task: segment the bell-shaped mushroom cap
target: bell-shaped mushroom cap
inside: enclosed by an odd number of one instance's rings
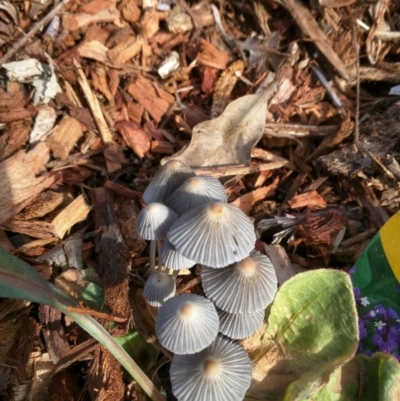
[[[165,202],[170,195],[187,179],[195,175],[194,171],[189,167],[183,163],[176,160],[171,160],[164,164],[154,177],[146,189],[143,194],[143,198],[146,203],[159,202]]]
[[[167,234],[168,239],[182,255],[199,263],[217,268],[226,266],[237,261],[241,260],[246,257],[253,248],[256,240],[255,230],[251,222],[247,217],[240,209],[233,205],[225,203],[207,203],[189,211],[180,216],[170,229]]]
[[[167,349],[176,354],[191,354],[199,351],[211,344],[218,334],[219,321],[217,312],[212,302],[204,297],[193,294],[182,294],[172,298],[163,304],[156,319],[155,330],[160,343]]]
[[[138,234],[143,238],[147,240],[160,240],[166,237],[166,235],[169,229],[178,217],[174,211],[161,203],[150,203],[141,210],[136,219],[136,229]]]
[[[187,258],[180,254],[170,242],[166,240],[161,249],[161,258],[163,265],[170,269],[175,270],[180,270],[189,268],[195,265],[196,262]]]
[[[227,196],[223,187],[219,180],[213,177],[203,176],[200,177],[196,176],[188,179],[175,191],[171,195],[166,201],[166,205],[175,211],[179,215],[180,215],[196,207],[209,202],[227,202]]]
[[[253,251],[247,258],[222,269],[214,269],[210,267],[203,266],[201,275],[203,288],[206,295],[209,298],[220,308],[225,311],[232,313],[245,313],[252,314],[265,308],[273,299],[277,290],[277,279],[275,270],[269,258],[257,251]]]
[[[161,307],[166,300],[174,296],[176,291],[176,286],[174,278],[166,272],[161,271],[157,271],[149,276],[145,284],[144,289],[144,297],[147,303],[154,307]]]
[[[223,334],[232,339],[239,340],[246,338],[253,334],[261,325],[263,321],[265,312],[261,310],[252,314],[246,314],[242,313],[234,314],[227,312],[217,308],[217,312],[220,320],[220,324],[219,331]]]
[[[209,347],[198,353],[191,355],[174,355],[171,365],[170,374],[173,393],[179,401],[242,401],[251,382],[252,370],[252,363],[243,347],[232,341],[219,336]]]

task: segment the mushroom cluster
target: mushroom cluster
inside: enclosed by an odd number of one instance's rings
[[[254,249],[256,236],[253,224],[239,208],[228,203],[226,193],[220,181],[212,177],[197,176],[191,168],[176,160],[166,163],[158,172],[143,194],[143,198],[147,205],[138,215],[136,226],[138,234],[150,242],[150,275],[144,287],[144,297],[149,304],[160,308],[156,319],[155,330],[160,343],[174,355],[171,367],[171,377],[172,391],[179,401],[205,401],[242,400],[251,381],[252,365],[246,352],[235,340],[243,339],[254,333],[262,324],[265,309],[274,298],[277,288],[277,277],[269,258]],[[196,264],[202,264],[201,280],[206,297],[193,294],[183,294],[175,296],[176,288],[175,282],[180,270],[192,267]],[[156,251],[158,251],[158,262],[156,267]]]

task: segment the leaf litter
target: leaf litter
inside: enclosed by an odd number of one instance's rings
[[[154,336],[154,311],[144,303],[142,291],[147,274],[148,252],[132,227],[143,203],[141,195],[161,164],[173,157],[195,167],[197,173],[222,178],[229,200],[253,218],[260,234],[258,245],[282,269],[280,285],[298,272],[325,266],[348,270],[380,227],[399,209],[398,99],[393,94],[400,81],[394,57],[400,35],[396,28],[399,11],[394,3],[352,4],[348,1],[319,1],[313,8],[295,1],[241,3],[231,1],[217,7],[201,2],[102,1],[64,2],[51,1],[22,5],[3,2],[0,8],[0,31],[2,79],[0,90],[0,173],[2,180],[0,211],[0,246],[30,262],[47,280],[62,275],[62,269],[81,267],[96,270],[108,312],[126,320],[114,329],[119,336],[132,327],[169,358]],[[100,349],[77,353],[75,363],[88,372],[88,382],[105,399],[120,399],[124,393],[140,400],[141,390],[124,382],[120,368]],[[38,399],[49,389],[52,396],[64,399],[95,399],[95,391],[85,392],[70,363],[53,378],[47,377],[32,398]],[[25,306],[15,303],[29,342],[24,355],[15,354],[15,366],[30,368],[29,358],[41,363],[49,359],[50,341],[44,345],[37,340],[38,326],[53,313],[38,314],[33,321],[25,318]],[[178,276],[177,291],[202,292],[197,268]],[[68,323],[63,325],[64,343],[77,348],[87,340],[82,333]],[[16,378],[21,369],[4,372],[4,382],[17,392]],[[49,265],[42,256],[56,249],[58,257]],[[11,335],[5,355],[21,340]],[[70,357],[60,345],[59,354],[61,365]],[[46,332],[50,339],[58,336],[56,331]],[[107,391],[107,384],[114,380],[116,386]],[[104,362],[104,373],[96,370]]]

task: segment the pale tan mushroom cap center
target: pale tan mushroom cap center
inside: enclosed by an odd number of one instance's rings
[[[149,204],[147,207],[147,211],[149,214],[153,214],[153,215],[158,213],[159,209],[159,205],[155,203],[153,204]]]
[[[203,363],[202,367],[204,373],[207,377],[212,378],[216,376],[220,372],[221,366],[220,362],[212,358],[207,358]]]
[[[176,160],[172,160],[171,162],[170,160],[169,167],[175,170],[179,169],[180,167],[180,163]]]
[[[216,203],[209,206],[208,211],[209,217],[213,219],[216,218],[220,217],[227,209],[225,205],[220,203]]]
[[[184,318],[188,318],[192,316],[194,312],[194,308],[195,309],[193,305],[189,303],[185,303],[180,309],[181,316],[182,315]]]
[[[248,257],[238,263],[237,267],[241,275],[248,277],[253,275],[256,273],[257,269],[257,265],[255,261],[250,257]]]
[[[192,189],[199,187],[201,183],[201,181],[198,177],[195,177],[188,179],[188,187]]]

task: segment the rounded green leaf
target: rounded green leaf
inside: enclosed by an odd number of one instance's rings
[[[253,383],[247,395],[249,399],[288,400],[308,399],[310,393],[315,394],[324,384],[333,370],[351,358],[356,351],[358,343],[358,332],[357,315],[351,282],[348,274],[326,268],[299,274],[285,282],[277,294],[271,309],[268,321],[269,325],[263,334],[262,345],[250,353],[254,363]]]
[[[312,398],[316,401],[350,401],[354,400],[373,401],[392,401],[400,399],[400,364],[394,357],[388,354],[381,353],[377,353],[370,357],[361,354],[357,355],[350,361],[336,370],[332,373],[326,386]]]

